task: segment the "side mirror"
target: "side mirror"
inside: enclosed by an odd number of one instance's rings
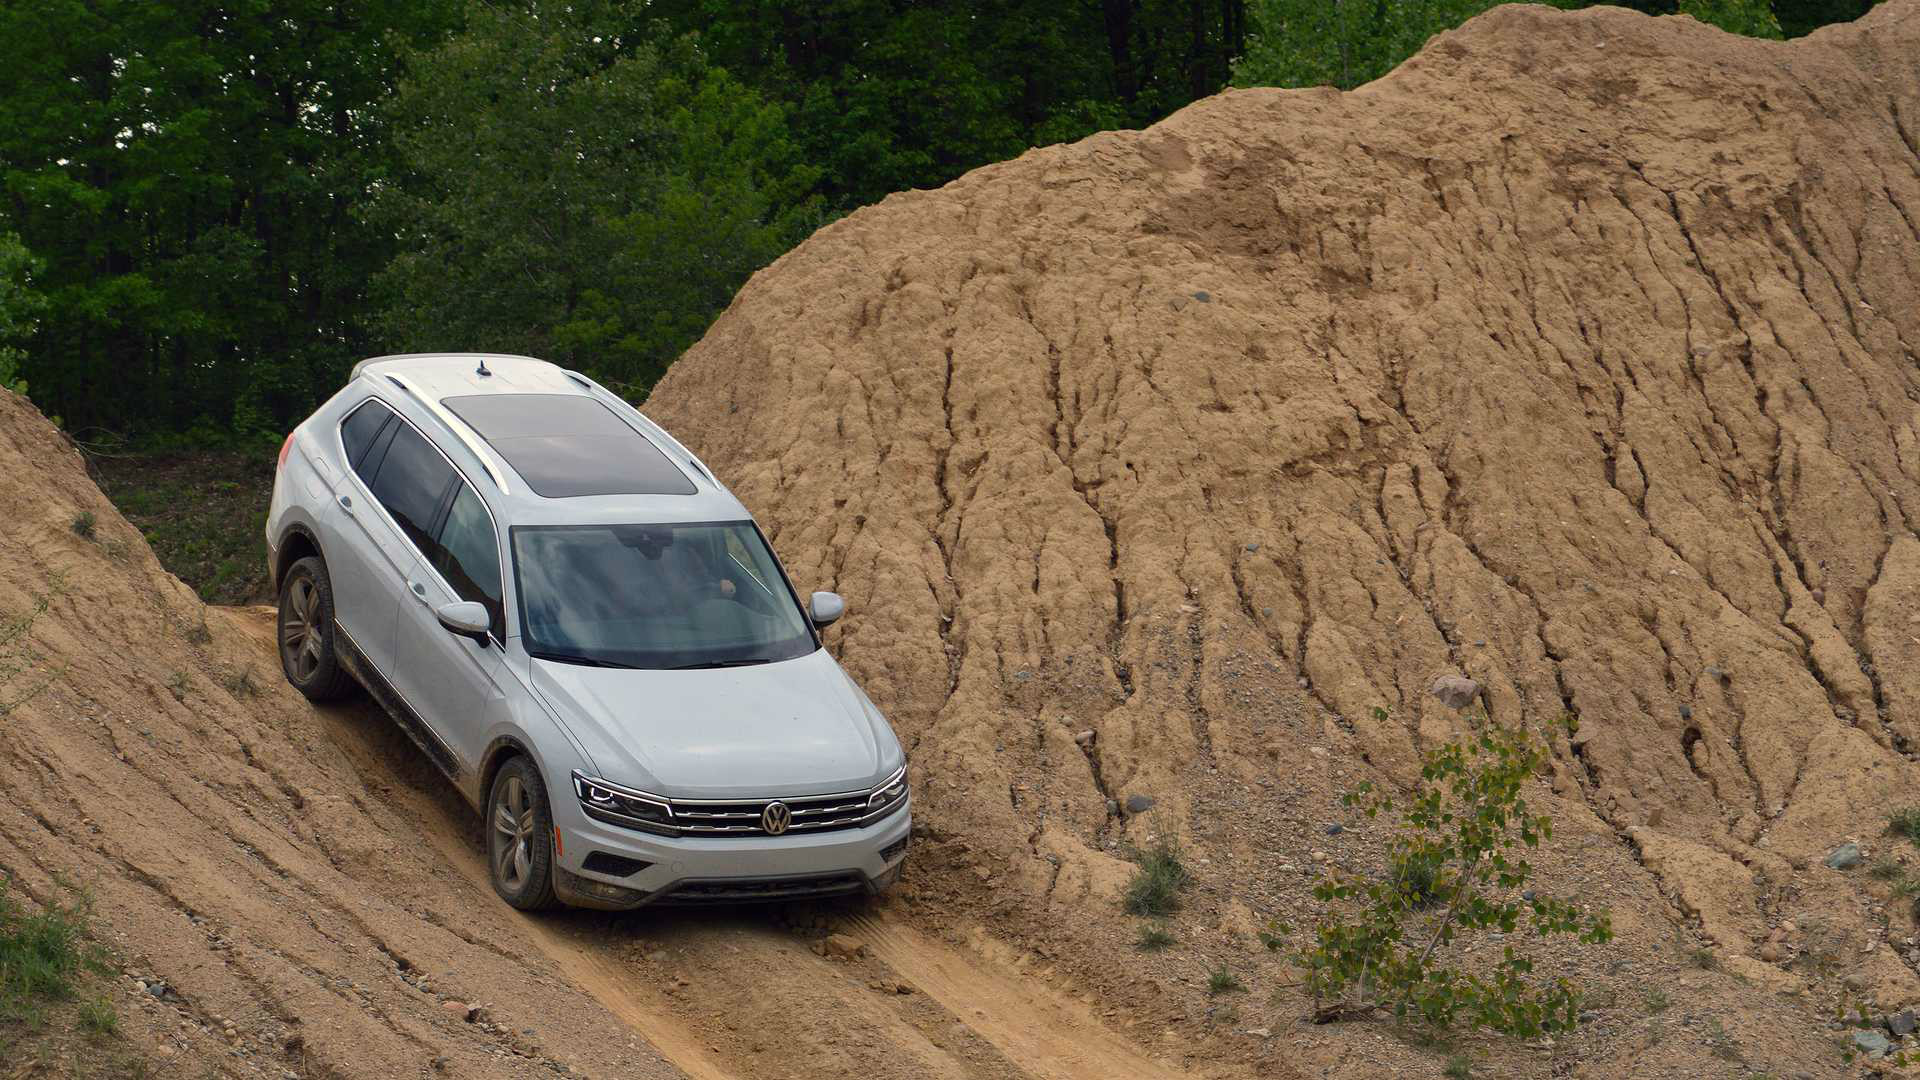
[[[831,592],[819,591],[811,594],[808,611],[812,623],[817,627],[824,627],[836,621],[844,614],[845,602],[838,594]]]
[[[451,633],[472,639],[484,648],[488,644],[491,619],[489,611],[483,604],[473,601],[461,601],[440,606],[436,610],[436,616],[441,626]]]

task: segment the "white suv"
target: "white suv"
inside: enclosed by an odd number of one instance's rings
[[[842,614],[840,597],[817,591],[804,606],[748,512],[687,449],[625,402],[582,375],[526,357],[461,354],[384,357],[358,364],[348,385],[289,435],[282,448],[267,528],[270,570],[279,598],[279,650],[287,679],[315,701],[364,686],[485,818],[492,884],[507,902],[528,910],[554,903],[624,909],[652,902],[746,901],[880,891],[897,880],[911,831],[905,755],[886,720],[822,647],[816,630]]]

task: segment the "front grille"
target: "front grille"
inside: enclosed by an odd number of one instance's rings
[[[808,877],[764,880],[718,880],[681,882],[655,898],[655,903],[674,904],[743,903],[813,898],[861,892],[866,889],[866,881],[857,871]]]
[[[816,796],[721,800],[672,799],[622,787],[575,772],[572,779],[583,810],[593,819],[657,834],[673,836],[740,837],[799,834],[859,828],[871,825],[902,809],[909,799],[904,766],[873,789]],[[784,809],[784,815],[768,815],[775,803]]]
[[[785,831],[789,833],[824,831],[860,827],[885,814],[886,808],[869,813],[867,793],[777,800],[715,801],[671,800],[672,821],[680,831],[692,835],[766,835],[763,818],[767,807],[776,801],[783,803],[790,813],[790,823]]]

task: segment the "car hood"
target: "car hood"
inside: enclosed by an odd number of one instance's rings
[[[601,779],[668,797],[717,799],[802,796],[864,789],[880,782],[905,760],[889,724],[823,648],[796,659],[743,667],[677,671],[597,668],[535,659],[530,661],[533,686],[581,743]]]

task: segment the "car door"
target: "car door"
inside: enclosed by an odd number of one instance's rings
[[[403,580],[400,569],[409,557],[406,543],[377,504],[371,488],[398,429],[406,425],[378,398],[369,398],[341,421],[339,432],[348,468],[336,474],[322,518],[328,541],[325,554],[334,602],[334,618],[362,659],[378,673],[390,669],[393,657],[394,628]]]
[[[506,635],[499,536],[488,507],[470,484],[458,479],[450,501],[407,581],[396,626],[397,654],[394,683],[454,752],[463,772],[477,765],[484,751],[484,721],[491,698],[499,696],[498,681],[503,675],[501,642]],[[480,602],[491,617],[491,639],[486,645],[449,631],[438,622],[437,608],[462,600]]]

